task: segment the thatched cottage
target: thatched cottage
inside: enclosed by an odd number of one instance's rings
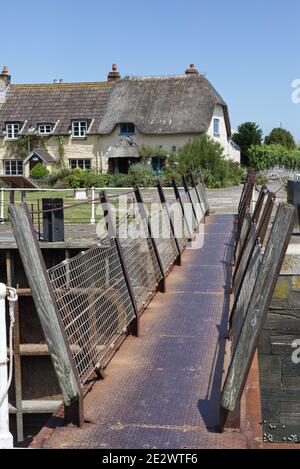
[[[183,76],[149,77],[121,77],[115,65],[105,82],[85,83],[64,83],[60,80],[50,84],[12,84],[8,69],[4,67],[0,76],[0,174],[22,174],[28,176],[32,168],[40,161],[50,169],[58,165],[63,165],[73,168],[93,169],[100,172],[127,172],[129,165],[139,160],[139,147],[143,144],[162,149],[169,153],[178,149],[195,136],[206,133],[222,144],[226,157],[240,162],[240,150],[230,141],[231,129],[227,104],[204,76],[191,65]],[[153,155],[152,164],[155,169],[159,168],[161,160]]]

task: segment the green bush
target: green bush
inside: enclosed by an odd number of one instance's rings
[[[39,179],[47,178],[49,175],[50,174],[49,171],[45,165],[41,163],[38,163],[38,164],[34,166],[30,172],[30,178],[38,180]]]
[[[130,182],[130,185],[138,184],[144,187],[154,186],[158,179],[157,175],[153,169],[149,166],[145,165],[142,163],[138,163],[131,166],[128,173],[128,178]]]
[[[206,135],[203,135],[190,141],[180,149],[177,156],[178,170],[181,174],[185,174],[190,170],[194,172],[200,169],[202,171],[205,183],[208,187],[215,188],[227,187],[233,185],[238,185],[241,181],[243,172],[239,164],[229,160],[225,160],[223,152],[223,147]]]
[[[274,166],[280,166],[285,167],[291,169],[300,168],[300,149],[289,149],[283,146],[279,145],[262,145],[258,146],[254,145],[249,150],[249,156],[251,165],[255,171],[262,171],[270,168]]]
[[[131,182],[129,179],[128,175],[121,173],[118,173],[114,174],[110,177],[109,184],[110,187],[131,187]]]
[[[69,187],[74,189],[83,188],[85,187],[85,171],[79,168],[75,169],[74,169],[68,177],[68,179],[67,177]]]

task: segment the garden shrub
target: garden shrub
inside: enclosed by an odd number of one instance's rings
[[[49,171],[45,165],[41,163],[38,163],[38,164],[34,166],[30,172],[30,178],[38,180],[41,179],[46,178],[50,175]]]
[[[158,180],[157,174],[155,172],[150,166],[145,165],[142,163],[138,163],[131,166],[128,173],[128,178],[130,182],[130,185],[138,184],[139,185],[145,187],[151,186],[155,185]]]
[[[300,149],[289,149],[281,145],[257,145],[250,147],[249,152],[250,163],[255,171],[263,171],[275,166],[280,166],[291,169],[295,169],[300,167]]]

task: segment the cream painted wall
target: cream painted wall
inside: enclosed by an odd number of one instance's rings
[[[93,168],[101,171],[101,159],[100,136],[91,135],[84,139],[72,139],[71,136],[67,136],[63,137],[64,145],[64,163],[68,168],[70,159],[91,159]],[[6,142],[4,138],[0,138],[0,174],[4,172],[4,165],[3,161],[7,159],[14,159],[13,155],[8,156],[6,151],[11,142]],[[46,140],[46,145],[48,152],[58,160],[59,158],[59,137],[54,136]],[[25,175],[29,175],[28,165],[26,165],[25,171]]]
[[[64,162],[68,168],[70,159],[92,159],[92,167],[96,170],[106,172],[108,171],[108,161],[106,155],[109,148],[115,145],[120,141],[119,126],[117,126],[111,134],[99,136],[93,135],[88,135],[87,139],[75,139],[70,136],[63,137],[64,145]],[[240,163],[240,152],[235,149],[228,141],[224,115],[222,106],[218,105],[215,109],[211,123],[209,128],[207,134],[220,143],[223,147],[226,158],[231,159]],[[154,147],[161,146],[163,150],[171,153],[174,146],[177,150],[189,141],[195,137],[195,134],[165,135],[145,135],[137,133],[134,137],[134,139],[138,145],[149,145]],[[46,140],[47,151],[58,160],[59,158],[59,137],[54,136]],[[4,172],[4,167],[3,160],[7,158],[6,153],[6,149],[9,144],[4,138],[0,138],[0,174]],[[213,136],[213,119],[216,117],[220,119],[220,137]],[[29,170],[25,167],[25,173],[28,177]]]
[[[207,134],[212,138],[223,146],[226,159],[231,159],[239,163],[241,158],[240,152],[233,147],[228,140],[227,132],[224,114],[223,108],[221,105],[217,105],[215,108],[209,129],[208,130]],[[220,120],[220,135],[215,137],[214,132],[214,119],[217,118]]]

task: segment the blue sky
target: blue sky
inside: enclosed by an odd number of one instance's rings
[[[233,128],[245,120],[254,120],[261,125],[265,133],[281,124],[292,132],[300,142],[300,104],[294,105],[291,99],[291,83],[300,77],[299,49],[300,45],[300,0],[254,0],[248,1],[226,0],[147,0],[108,1],[96,0],[16,0],[12,3],[1,0],[1,33],[0,66],[7,65],[13,77],[13,83],[50,82],[55,78],[62,78],[66,81],[91,81],[104,80],[113,62],[117,63],[122,75],[156,75],[181,74],[190,63],[195,63],[200,71],[204,73],[228,103]]]

